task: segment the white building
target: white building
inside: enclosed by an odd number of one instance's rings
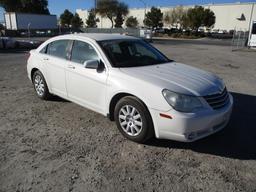
[[[221,30],[235,30],[233,29],[239,30],[248,31],[252,22],[252,21],[256,21],[256,2],[249,2],[247,3],[238,3],[216,4],[210,4],[202,5],[203,7],[208,8],[214,12],[216,17],[216,22],[213,28]],[[136,17],[139,23],[139,26],[144,26],[143,22],[145,13],[150,10],[150,8],[144,9],[146,8],[130,8],[128,16],[132,16]],[[98,28],[107,28],[111,27],[111,22],[106,18],[97,17],[101,20],[98,24]],[[77,9],[76,11],[85,23],[88,16],[88,10],[81,9]],[[174,7],[159,7],[164,14],[167,12],[171,12]],[[191,5],[189,6],[184,6],[185,10],[186,9],[190,8],[195,6]],[[164,25],[167,26],[167,24]]]

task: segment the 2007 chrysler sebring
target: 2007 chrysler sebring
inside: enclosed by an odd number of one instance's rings
[[[138,142],[144,142],[151,137],[169,139],[187,142],[191,142],[217,132],[226,126],[230,118],[233,104],[233,98],[228,92],[222,80],[213,74],[182,64],[172,61],[151,45],[137,38],[120,35],[102,34],[77,34],[60,36],[50,39],[35,50],[31,51],[27,66],[28,77],[32,80],[37,95],[42,99],[49,99],[52,94],[57,95],[106,116],[115,121],[120,132],[129,139]]]

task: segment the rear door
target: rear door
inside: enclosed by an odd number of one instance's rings
[[[101,61],[100,55],[97,52],[95,48],[90,43],[82,41],[78,41],[74,41],[71,53],[70,62],[67,67],[66,74],[66,81],[68,96],[70,99],[88,108],[98,112],[104,114],[105,107],[106,89],[107,72],[105,68],[103,62],[102,64],[103,66],[101,70],[89,69],[84,67],[84,62],[88,60],[96,60]]]
[[[42,60],[43,58],[44,67],[49,85],[53,93],[57,95],[66,97],[67,93],[65,81],[66,76],[65,72],[68,62],[67,57],[68,59],[68,51],[71,41],[69,40],[57,40],[47,45],[46,54],[44,54]]]

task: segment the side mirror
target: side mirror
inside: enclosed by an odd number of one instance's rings
[[[99,65],[99,61],[97,60],[88,60],[84,62],[84,67],[90,69],[98,69]]]

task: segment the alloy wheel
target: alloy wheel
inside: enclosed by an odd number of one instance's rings
[[[40,75],[36,75],[34,80],[34,84],[35,88],[36,91],[39,96],[43,96],[43,95],[45,91],[45,85],[43,80],[41,76]]]
[[[142,119],[140,114],[136,108],[130,105],[126,105],[122,107],[119,112],[119,122],[121,126],[125,133],[129,135],[130,136],[135,136],[139,135],[143,127]]]

